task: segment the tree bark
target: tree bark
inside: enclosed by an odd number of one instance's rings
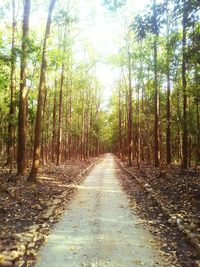
[[[22,42],[21,67],[20,78],[20,84],[19,105],[18,126],[18,150],[17,165],[17,169],[18,175],[25,175],[26,167],[26,131],[27,109],[27,98],[28,90],[26,85],[27,59],[28,40],[29,28],[29,20],[30,12],[31,0],[25,0],[24,5],[23,22],[23,26],[22,31],[23,29]]]
[[[140,137],[141,133],[140,120],[140,96],[139,98],[140,90],[140,85],[138,85],[138,108],[137,117],[138,131],[137,150],[137,161],[138,169],[140,169],[141,159],[141,135]]]
[[[182,27],[182,80],[183,100],[183,132],[182,151],[183,156],[182,163],[182,168],[187,169],[188,165],[188,134],[187,115],[187,89],[186,70],[186,35],[187,15],[187,10],[185,1],[183,1],[183,8]]]
[[[62,134],[62,126],[63,102],[63,92],[64,78],[65,64],[64,59],[65,61],[64,56],[63,57],[62,61],[62,65],[61,77],[60,84],[60,89],[59,106],[59,110],[58,127],[58,134],[57,151],[57,165],[60,165],[61,161],[61,152]],[[63,42],[63,56],[64,55],[65,55],[66,47],[66,26],[64,30]]]
[[[63,99],[62,101],[63,95],[63,91],[64,75],[64,62],[62,62],[62,66],[61,79],[60,88],[59,105],[59,110],[58,127],[58,134],[57,151],[57,165],[60,165],[61,159],[61,150],[62,134],[62,109]]]
[[[132,88],[131,65],[130,45],[131,44],[128,44],[128,79],[129,83],[128,100],[128,152],[129,166],[132,166],[132,156],[133,150],[132,152],[133,146],[132,129]]]
[[[199,107],[199,99],[197,95],[196,106],[196,112],[197,128],[197,149],[196,154],[195,169],[195,175],[197,172],[197,167],[200,160],[200,122]]]
[[[154,0],[154,5],[153,9],[154,17],[154,25],[155,29],[154,38],[154,43],[153,47],[154,51],[154,82],[155,86],[154,105],[155,110],[154,111],[154,159],[155,167],[159,167],[160,163],[160,151],[159,132],[159,98],[158,85],[158,81],[157,58],[157,48],[158,30],[157,19],[156,4],[156,0]]]
[[[43,101],[45,89],[46,67],[47,69],[47,42],[50,34],[50,30],[52,14],[55,4],[56,0],[51,0],[50,2],[47,21],[46,26],[45,36],[44,38],[43,49],[42,60],[40,78],[39,89],[38,98],[37,111],[36,115],[35,134],[34,146],[33,161],[32,168],[30,174],[27,180],[33,182],[37,180],[37,175],[39,167],[40,160],[41,140],[41,121],[42,119]]]
[[[85,137],[84,139],[85,135],[85,117],[84,119],[85,113],[85,107],[84,103],[85,99],[84,100],[85,91],[83,88],[82,103],[82,113],[81,117],[82,115],[81,122],[81,135],[80,139],[81,149],[81,160],[84,160],[85,159],[84,154],[84,149],[85,141],[84,143]]]
[[[56,112],[57,104],[56,93],[57,83],[55,79],[54,99],[53,110],[53,122],[52,137],[52,160],[53,164],[55,160],[55,151],[56,135]]]
[[[118,99],[118,149],[119,157],[122,158],[122,128],[121,130],[122,126],[122,117],[121,112],[122,114],[121,109],[121,89],[119,85],[119,90],[118,94],[119,92]]]
[[[47,95],[47,90],[45,90],[44,95],[43,109],[42,113],[43,115],[42,120],[43,128],[42,126],[42,131],[41,136],[42,134],[41,149],[41,153],[42,163],[44,166],[46,162],[45,161],[45,148],[46,136],[46,132],[47,130],[45,126],[46,123],[45,123],[47,119],[46,115],[46,111]]]
[[[8,151],[7,164],[9,165],[10,169],[10,173],[12,173],[13,167],[14,155],[15,135],[14,117],[15,113],[15,104],[16,84],[16,57],[15,38],[16,27],[15,8],[15,0],[13,0],[12,3],[13,20],[12,21],[12,38],[11,57],[11,72],[10,76],[11,80],[10,89],[10,105],[9,116],[8,135]]]
[[[72,90],[70,90],[69,103],[69,120],[68,135],[68,147],[69,145],[68,149],[69,153],[68,151],[68,159],[71,159],[72,155]]]
[[[167,119],[166,136],[166,160],[167,164],[170,164],[171,162],[171,96],[170,79],[170,68],[169,51],[170,47],[169,38],[169,19],[167,22]],[[167,12],[167,17],[169,17],[168,10]]]

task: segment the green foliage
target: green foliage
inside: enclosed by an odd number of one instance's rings
[[[164,23],[164,19],[163,15],[167,6],[161,4],[153,5],[148,8],[146,8],[145,14],[136,16],[134,22],[131,26],[131,30],[132,29],[136,32],[138,40],[140,41],[145,38],[146,38],[147,34],[149,33],[153,34],[158,35],[163,23]]]
[[[91,154],[95,150],[98,144],[110,151],[117,149],[119,141],[119,116],[121,116],[121,135],[125,153],[127,153],[129,85],[131,81],[133,97],[133,111],[132,115],[133,127],[134,152],[137,156],[137,149],[139,130],[139,119],[141,128],[141,140],[145,157],[147,158],[147,149],[153,155],[154,142],[153,138],[155,102],[154,61],[153,46],[156,39],[158,51],[158,57],[157,61],[160,117],[160,129],[161,147],[163,155],[163,163],[165,158],[167,115],[166,105],[167,99],[167,75],[169,74],[171,94],[171,139],[174,159],[180,158],[180,151],[179,139],[182,134],[183,118],[183,101],[181,64],[183,55],[182,46],[182,21],[183,11],[187,16],[186,43],[187,75],[188,119],[187,123],[192,146],[192,159],[197,158],[198,134],[197,108],[200,104],[200,45],[199,0],[184,0],[169,1],[163,0],[146,7],[144,11],[136,14],[130,26],[125,30],[124,37],[117,53],[113,55],[108,55],[106,63],[114,66],[120,73],[119,77],[108,107],[102,107],[102,86],[95,76],[95,66],[101,59],[96,48],[91,45],[88,40],[83,40],[82,27],[82,22],[78,16],[77,9],[61,3],[54,16],[51,35],[48,41],[47,57],[46,92],[45,107],[43,111],[42,132],[43,144],[49,152],[52,148],[53,134],[55,134],[55,143],[58,139],[58,124],[60,100],[61,78],[62,70],[64,70],[63,76],[62,115],[62,125],[63,153],[67,153],[64,147],[72,146],[73,152],[79,154],[83,146],[88,146]],[[22,42],[21,35],[21,22],[22,6],[19,6],[15,36],[14,58],[11,58],[12,16],[6,16],[12,14],[12,5],[7,1],[0,10],[0,17],[6,27],[0,26],[0,114],[1,118],[0,125],[0,144],[5,150],[8,134],[8,122],[17,126],[17,120],[20,78],[20,65],[22,56],[21,47]],[[36,18],[37,30],[31,20],[29,37],[25,41],[27,48],[27,85],[29,90],[27,110],[28,114],[27,131],[29,152],[31,156],[37,105],[37,100],[45,22],[44,18],[47,10],[48,2],[35,1],[31,15],[42,10],[41,22]],[[15,98],[16,115],[9,116],[10,98],[10,88],[11,62],[16,59],[16,91]],[[116,11],[123,16],[124,8],[122,14],[120,8],[126,5],[126,0],[102,0],[102,5],[112,12]],[[129,78],[129,66],[132,74]],[[54,113],[54,103],[57,108]]]
[[[114,11],[119,8],[123,6],[124,4],[125,6],[126,0],[103,0],[103,5],[105,5],[109,10]]]
[[[62,9],[57,12],[57,13],[54,17],[54,22],[55,22],[57,26],[69,26],[73,24],[78,22],[78,17],[76,16],[71,16],[69,12],[65,10]]]

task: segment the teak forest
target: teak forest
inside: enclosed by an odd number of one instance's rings
[[[138,204],[138,215],[150,222],[163,213],[164,218],[162,222],[156,224],[161,234],[161,239],[168,243],[169,252],[174,250],[169,245],[176,241],[176,261],[172,258],[168,266],[200,267],[200,100],[200,0],[145,0],[141,1],[117,0],[89,0],[85,1],[55,0],[5,0],[0,3],[0,200],[0,231],[2,238],[2,246],[0,236],[0,266],[32,266],[37,256],[27,252],[9,260],[3,251],[12,251],[11,236],[23,232],[32,225],[41,223],[41,214],[45,212],[57,195],[66,192],[68,202],[73,200],[75,188],[67,189],[66,185],[82,183],[85,177],[82,173],[91,165],[98,166],[100,160],[112,162],[123,189],[131,201]],[[119,266],[112,263],[103,265],[80,265],[76,262],[74,266]],[[134,263],[120,266],[140,266],[136,259]],[[170,231],[176,232],[176,237],[170,238]],[[21,218],[27,218],[29,211],[31,217],[27,221]],[[168,229],[164,235],[162,224]],[[38,251],[42,241],[40,245],[36,242],[36,251]],[[5,265],[9,261],[14,265]],[[151,211],[146,211],[148,204]],[[14,221],[12,212],[16,213]],[[184,245],[179,242],[182,237]],[[153,210],[158,206],[160,211]],[[178,228],[173,230],[175,223]]]

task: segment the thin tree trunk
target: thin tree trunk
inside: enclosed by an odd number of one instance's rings
[[[31,1],[29,0],[25,0],[24,6],[23,23],[22,49],[21,62],[20,83],[19,107],[18,124],[18,156],[17,161],[18,175],[25,175],[26,167],[26,131],[27,109],[27,98],[28,90],[26,85],[27,57],[28,41],[29,27],[29,21],[30,11]]]
[[[47,64],[46,59],[47,61],[47,42],[50,34],[50,30],[51,20],[53,9],[55,5],[56,0],[51,0],[49,8],[47,21],[45,34],[43,48],[42,60],[40,78],[39,88],[38,99],[37,112],[36,116],[35,133],[34,148],[33,159],[33,163],[32,167],[31,172],[28,178],[28,181],[36,181],[37,177],[38,170],[39,168],[40,159],[41,131],[41,124],[43,105],[43,101],[45,89],[45,80]]]
[[[131,78],[132,80],[131,73],[131,60],[130,49],[130,45],[129,43],[128,52],[128,76],[129,84],[128,101],[128,152],[129,166],[132,166],[132,160],[133,146],[132,129],[132,83]]]
[[[85,111],[84,100],[85,102],[84,98],[85,92],[83,89],[82,102],[82,111],[81,126],[81,138],[80,142],[81,146],[81,160],[84,160],[84,143],[85,127],[85,118],[84,120]]]
[[[200,122],[199,107],[199,99],[197,99],[196,108],[196,113],[197,127],[197,137],[198,143],[197,141],[198,147],[198,152],[200,152]],[[199,159],[200,157],[200,153],[198,153]]]
[[[60,91],[59,106],[59,110],[58,127],[58,135],[57,152],[57,165],[60,165],[61,161],[62,154],[61,152],[62,134],[62,126],[63,102],[63,93],[64,77],[65,65],[64,58],[63,56],[62,65],[61,77],[60,86]],[[63,43],[63,55],[65,55],[66,47],[66,43],[65,45],[66,39],[66,26],[64,30]]]
[[[154,24],[156,29],[154,35],[154,77],[155,88],[154,103],[155,107],[154,114],[154,157],[155,167],[159,167],[160,163],[160,151],[159,132],[159,98],[158,85],[158,81],[157,58],[157,42],[158,36],[157,21],[156,2],[156,0],[154,0],[154,6],[153,10],[154,14]]]
[[[187,13],[185,1],[183,3],[183,9],[182,28],[182,72],[182,79],[183,99],[183,132],[182,151],[183,151],[182,168],[183,168],[187,169],[188,165],[188,134],[187,115],[187,89],[186,70],[186,31],[187,17]]]
[[[137,117],[138,131],[137,150],[137,162],[138,168],[140,168],[141,160],[141,138],[140,134],[141,136],[140,120],[140,96],[139,98],[140,90],[140,84],[138,87],[138,112]]]
[[[197,171],[197,167],[200,160],[200,122],[199,107],[199,100],[197,96],[196,108],[196,112],[197,128],[197,148],[196,155],[195,170],[195,175]]]
[[[170,68],[169,51],[170,47],[169,38],[169,19],[167,22],[167,121],[166,138],[166,160],[167,164],[170,164],[171,162],[171,96],[170,79]],[[167,18],[168,16],[168,11],[167,13]]]
[[[119,151],[119,157],[122,158],[122,130],[121,128],[122,126],[121,119],[122,121],[121,116],[121,112],[122,114],[121,109],[121,90],[119,86],[118,104],[118,130],[119,140],[118,144],[119,143],[118,147]]]
[[[72,94],[71,96],[72,92],[70,92],[69,101],[69,123],[68,136],[69,154],[68,159],[71,159],[72,155],[72,131],[71,133],[72,129]]]
[[[182,164],[182,142],[181,127],[182,127],[181,122],[181,96],[180,87],[178,87],[177,90],[177,107],[178,119],[177,123],[178,129],[178,147],[177,151],[179,162],[179,164]]]
[[[50,140],[50,133],[51,117],[51,98],[48,99],[47,107],[46,118],[47,118],[46,123],[46,135],[45,150],[45,162],[48,164],[50,156],[49,158],[50,147],[51,149]]]
[[[56,112],[57,104],[56,95],[56,91],[57,83],[55,79],[54,99],[53,110],[53,123],[52,138],[52,161],[54,164],[55,156],[54,158],[55,154],[55,150],[56,136]]]
[[[62,134],[62,109],[63,99],[62,101],[63,95],[63,91],[64,75],[64,63],[63,61],[62,66],[61,80],[60,89],[59,106],[59,110],[58,127],[58,134],[57,151],[57,165],[60,165],[61,161],[61,150]]]
[[[142,131],[141,132],[141,160],[144,161],[144,146],[145,142],[144,139],[145,141],[145,136],[144,129],[145,128],[141,127]],[[142,80],[142,94],[141,107],[141,111],[143,115],[144,113],[144,99],[145,89],[144,80]]]
[[[12,3],[13,12],[12,31],[12,39],[11,58],[11,75],[10,94],[10,105],[9,116],[8,135],[8,153],[7,164],[9,165],[10,169],[10,173],[12,173],[13,169],[14,154],[15,136],[15,128],[13,120],[14,120],[15,110],[15,103],[16,83],[16,59],[15,40],[16,25],[15,10],[15,0],[13,0]]]
[[[129,108],[128,103],[128,90],[126,90],[126,94],[125,99],[126,103],[125,108],[125,118],[126,126],[125,124],[126,140],[125,149],[127,158],[129,159],[129,134],[128,130],[129,132],[128,126],[129,128],[129,116],[128,112]]]
[[[43,126],[42,131],[42,136],[41,149],[41,153],[42,163],[44,166],[46,162],[45,161],[45,142],[46,130],[47,130],[45,126],[46,126],[45,123],[47,118],[46,117],[45,111],[46,111],[47,94],[47,89],[46,91],[45,89],[44,96],[43,110],[42,112],[43,116],[42,121]]]
[[[150,129],[150,123],[152,123],[148,120],[146,120],[146,130],[148,137],[146,141],[147,145],[147,164],[151,164],[152,159],[151,155],[153,155],[154,149],[153,151],[151,143],[152,145],[153,134]],[[151,111],[149,100],[150,100],[150,93],[149,89],[150,77],[149,69],[148,68],[147,81],[148,86],[147,88],[147,92],[149,92],[145,94],[145,99],[146,107],[145,114],[147,118]]]

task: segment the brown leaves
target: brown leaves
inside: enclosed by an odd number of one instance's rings
[[[90,162],[75,161],[70,161],[68,165],[44,167],[39,174],[39,182],[35,184],[27,184],[26,177],[22,177],[14,183],[9,181],[14,180],[7,177],[6,187],[10,194],[0,194],[0,242],[0,261],[7,261],[8,255],[6,256],[1,254],[2,251],[8,251],[14,248],[18,251],[21,246],[25,246],[28,250],[26,260],[31,260],[35,258],[36,254],[36,249],[44,239],[44,235],[48,233],[50,228],[50,225],[55,222],[62,212],[65,206],[74,195],[76,188],[68,187],[71,182],[78,183],[85,178],[80,175],[90,164]],[[5,181],[5,173],[2,177],[0,173],[0,182],[1,178]],[[19,265],[24,262],[23,259]],[[40,235],[38,231],[42,233]]]
[[[166,256],[166,266],[192,266],[192,259],[191,254],[193,249],[184,240],[177,229],[171,227],[167,221],[162,209],[158,204],[158,200],[167,210],[171,215],[171,219],[175,224],[180,221],[185,223],[189,220],[191,220],[193,216],[197,217],[195,209],[190,210],[191,206],[185,206],[185,198],[188,187],[186,185],[194,188],[196,185],[196,178],[191,178],[192,182],[187,182],[185,176],[182,181],[177,168],[173,166],[165,171],[163,175],[160,170],[155,168],[151,165],[142,165],[141,171],[138,171],[137,167],[127,168],[134,176],[127,175],[119,169],[118,175],[122,185],[128,196],[130,205],[133,209],[134,214],[136,212],[144,221],[145,228],[155,234],[156,238],[156,243],[153,242],[152,245],[158,247],[162,255]],[[151,195],[156,195],[156,201]],[[194,225],[192,225],[193,229]]]

